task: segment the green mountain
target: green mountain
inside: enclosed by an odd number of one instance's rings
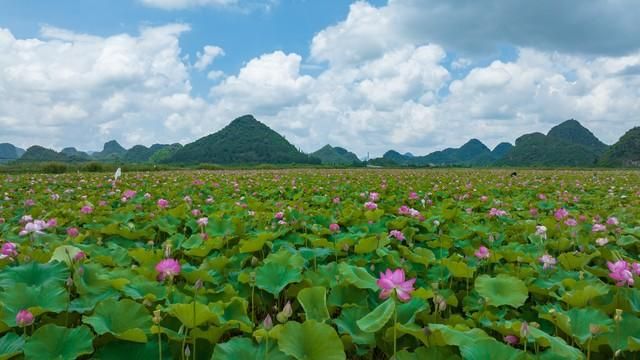
[[[104,144],[102,151],[91,154],[97,160],[110,161],[118,160],[124,156],[127,150],[120,145],[116,140],[111,140]]]
[[[20,158],[25,152],[25,150],[17,147],[9,143],[0,143],[0,163],[11,161]]]
[[[359,164],[360,162],[356,155],[352,153],[343,148],[339,147],[333,147],[328,144],[323,147],[310,155],[316,158],[320,159],[322,164],[338,165],[350,165]]]
[[[174,144],[170,145],[166,144],[155,144],[150,147],[147,147],[143,145],[137,145],[126,151],[122,157],[123,162],[136,163],[159,162],[174,154],[176,151],[182,147],[180,144]],[[156,154],[160,152],[157,156]]]
[[[492,150],[492,157],[497,160],[499,160],[503,158],[514,146],[511,144],[507,142],[503,142],[499,144]]]
[[[282,136],[257,120],[251,115],[245,115],[234,120],[222,130],[186,145],[167,160],[167,162],[188,164],[201,163],[227,164],[270,163],[278,164],[295,163],[317,163],[321,161],[300,152]]]
[[[409,156],[401,154],[397,151],[391,150],[387,152],[383,155],[384,162],[376,161],[375,164],[389,163],[391,162],[398,165],[426,166],[427,165],[487,165],[492,163],[494,159],[491,150],[485,146],[482,142],[476,139],[472,139],[459,148],[450,148],[440,151],[436,151],[424,156]]]
[[[35,145],[28,148],[18,161],[23,162],[43,162],[50,161],[67,162],[72,160],[66,155],[50,149]]]
[[[389,150],[382,156],[382,160],[380,159],[373,159],[369,162],[370,164],[384,166],[383,164],[389,164],[406,166],[411,164],[410,163],[413,158],[402,154],[394,150]]]
[[[635,127],[628,131],[613,145],[604,153],[599,162],[601,165],[608,166],[640,167],[640,127]]]
[[[573,119],[570,119],[554,127],[548,132],[547,136],[557,138],[570,143],[581,145],[593,152],[597,154],[602,154],[607,150],[608,146],[600,141],[591,131],[584,127],[577,121]]]
[[[65,155],[71,159],[73,160],[80,161],[86,161],[91,160],[91,156],[89,156],[86,152],[78,151],[76,148],[72,147],[68,147],[61,150],[60,153]]]

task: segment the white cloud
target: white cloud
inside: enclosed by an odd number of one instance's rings
[[[224,50],[216,46],[208,45],[204,47],[204,48],[202,53],[198,52],[197,55],[197,60],[194,66],[197,70],[202,71],[206,69],[214,60],[216,57],[224,55]]]

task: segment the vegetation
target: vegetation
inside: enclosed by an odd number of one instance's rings
[[[328,144],[323,147],[315,152],[310,154],[313,157],[320,159],[322,164],[331,165],[351,165],[356,166],[360,164],[361,162],[355,154],[343,148],[339,147],[333,147]]]
[[[600,160],[600,164],[606,166],[640,167],[640,127],[635,127],[623,135],[618,142],[610,147]]]
[[[226,171],[201,171],[145,173],[124,171],[116,182],[110,174],[0,175],[4,195],[0,199],[0,305],[0,357],[34,359],[235,359],[469,359],[597,359],[632,358],[640,349],[640,266],[637,255],[640,245],[640,200],[635,173],[620,171],[520,171],[514,179],[504,170],[350,170]]]

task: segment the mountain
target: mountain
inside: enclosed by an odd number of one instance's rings
[[[194,164],[201,163],[229,164],[268,163],[282,164],[289,163],[320,163],[319,159],[313,158],[299,151],[283,137],[262,123],[258,121],[251,115],[245,115],[234,120],[223,129],[184,146],[165,162],[174,163]]]
[[[412,158],[416,156],[410,152],[405,152],[407,153],[402,154],[406,157]]]
[[[492,150],[492,157],[497,160],[499,160],[503,158],[514,146],[511,144],[507,142],[503,142],[499,144]]]
[[[577,121],[573,119],[569,119],[554,127],[548,132],[547,136],[557,138],[570,143],[581,145],[588,149],[592,152],[598,154],[602,154],[607,150],[608,146],[600,141],[593,133],[583,126]]]
[[[9,143],[0,143],[0,162],[6,162],[18,159],[24,154],[25,150],[17,147]]]
[[[502,159],[497,162],[498,165],[517,166],[546,166],[555,167],[559,166],[580,167],[584,167],[593,166],[597,163],[598,155],[581,145],[564,141],[554,137],[550,137],[540,133],[533,133],[524,135],[516,139],[516,144],[514,148],[505,155]]]
[[[343,148],[339,147],[333,147],[328,144],[323,147],[315,152],[311,153],[310,155],[321,160],[321,164],[340,165],[348,165],[359,164],[360,161],[355,154]]]
[[[604,153],[599,162],[601,165],[608,166],[640,167],[640,127],[635,127],[628,131],[614,144]]]
[[[111,140],[104,144],[102,151],[91,154],[95,159],[108,161],[111,160],[117,160],[121,158],[128,151],[120,145],[116,140]]]
[[[71,159],[80,161],[87,160],[91,160],[91,158],[86,152],[78,151],[76,148],[72,147],[68,147],[61,150],[60,153],[65,155]]]
[[[409,165],[412,158],[406,156],[394,150],[388,150],[382,157],[383,161],[376,159],[372,159],[375,160],[373,165],[380,164],[386,164],[405,165]]]
[[[122,155],[122,159],[124,162],[135,163],[139,163],[158,162],[167,158],[175,153],[178,149],[182,147],[180,144],[155,144],[150,147],[147,147],[143,145],[136,145],[127,151]],[[155,156],[159,151],[160,155]]]
[[[52,161],[67,162],[71,160],[67,155],[60,153],[50,149],[35,145],[28,148],[18,161],[23,162],[31,162]]]

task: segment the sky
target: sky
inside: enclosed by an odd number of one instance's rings
[[[546,131],[566,119],[575,118],[609,145],[640,121],[640,7],[635,0],[396,0],[358,1],[336,0],[0,0],[0,140],[25,148],[37,144],[58,150],[70,146],[89,151],[100,150],[105,142],[113,138],[128,148],[137,144],[188,143],[224,127],[235,118],[250,113],[306,152],[312,152],[327,144],[348,148],[359,156],[380,156],[389,149],[421,155],[448,147],[458,147],[475,137],[491,148],[503,141],[514,143],[521,134]]]

